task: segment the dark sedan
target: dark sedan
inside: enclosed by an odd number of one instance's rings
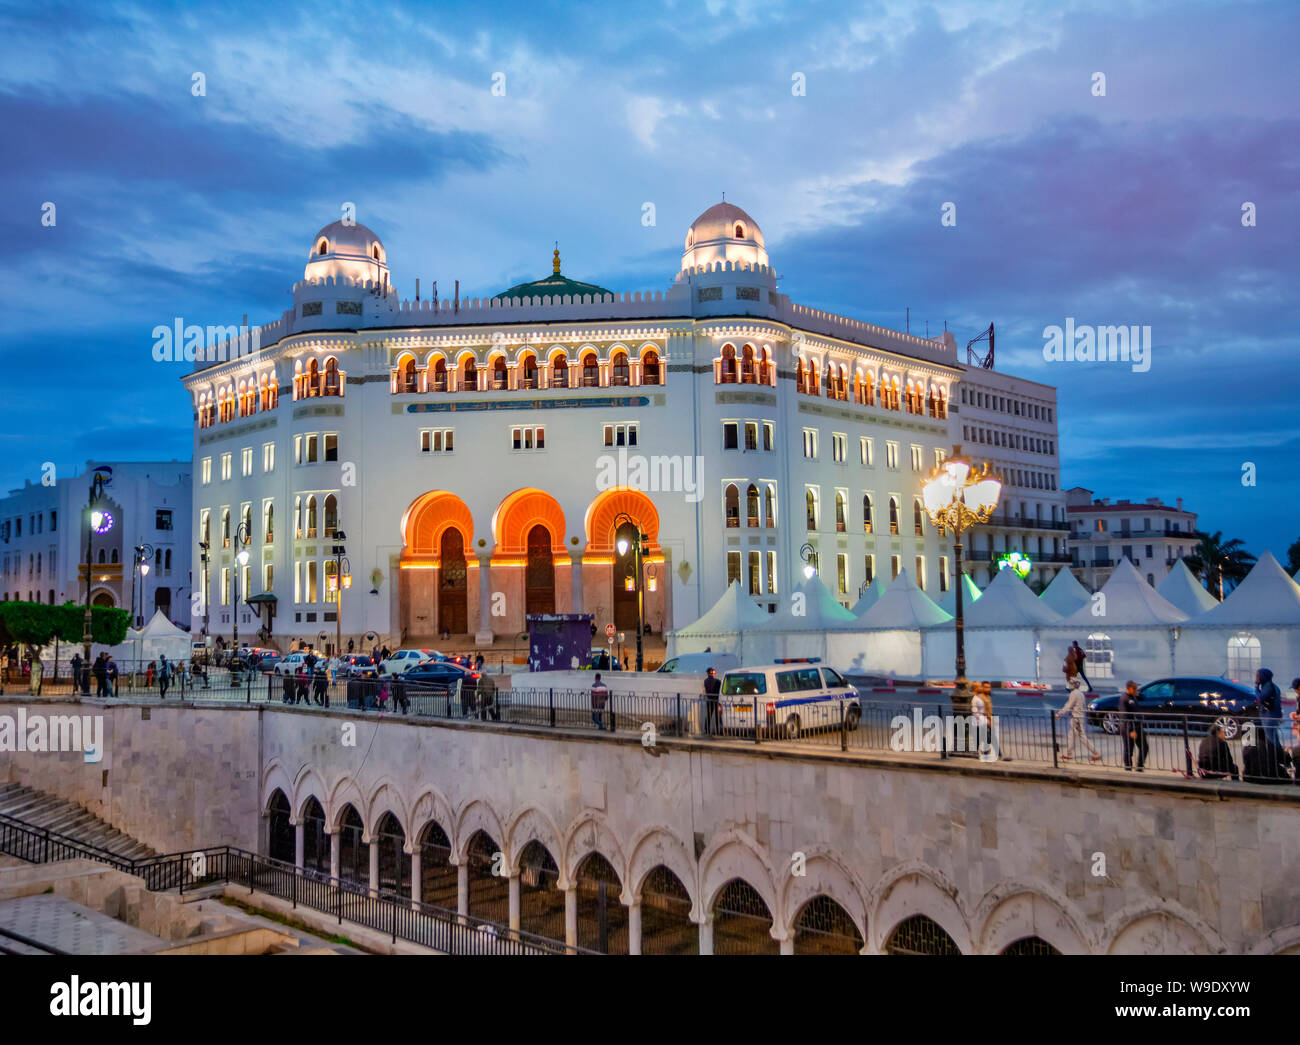
[[[1239,732],[1243,722],[1258,719],[1258,704],[1253,688],[1219,678],[1195,677],[1176,677],[1156,680],[1138,689],[1138,707],[1148,728],[1181,728],[1185,717],[1189,726],[1205,729],[1212,723],[1222,725],[1226,739],[1233,739]],[[1118,709],[1119,695],[1094,698],[1089,704],[1088,722],[1114,736],[1121,732],[1121,716]]]
[[[407,671],[401,677],[405,685],[408,697],[426,696],[447,697],[454,695],[459,687],[461,709],[465,713],[482,708],[493,708],[495,704],[495,686],[491,678],[471,668],[448,661],[439,661],[418,666]]]

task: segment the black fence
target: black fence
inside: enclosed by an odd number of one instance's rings
[[[159,856],[130,859],[0,813],[0,852],[36,864],[81,857],[92,859],[141,878],[150,891],[189,890],[221,883],[232,883],[321,913],[389,935],[395,944],[399,939],[450,954],[467,955],[560,954],[583,952],[556,940],[508,928],[500,924],[443,909],[389,892],[371,891],[368,887],[229,846],[212,847]]]

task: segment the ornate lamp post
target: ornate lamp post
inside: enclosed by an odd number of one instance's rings
[[[132,612],[135,620],[135,626],[138,630],[142,625],[143,608],[145,604],[144,581],[149,571],[149,560],[155,555],[155,550],[152,545],[143,542],[134,547],[133,558]],[[139,613],[136,612],[136,590],[135,571],[139,571],[140,577]]]
[[[931,471],[929,478],[922,483],[923,502],[933,525],[951,529],[954,535],[955,585],[956,678],[952,701],[953,715],[969,716],[971,692],[965,676],[966,667],[964,647],[962,533],[977,524],[987,522],[997,505],[1002,485],[1000,477],[990,474],[987,462],[979,469],[973,469],[970,462],[960,455],[960,447],[955,445],[953,455]]]
[[[818,558],[816,550],[810,543],[804,543],[800,549],[800,558],[805,564],[803,568],[803,573],[806,579],[811,579],[818,573]]]
[[[248,545],[251,541],[251,533],[247,524],[241,521],[235,532],[236,562],[233,608],[232,661],[236,665],[231,674],[238,678],[238,620],[242,572],[249,559]]]
[[[351,587],[352,580],[350,570],[350,563],[346,556],[344,543],[347,535],[341,530],[337,530],[335,534],[336,543],[332,546],[335,560],[335,572],[330,580],[331,592],[336,602],[336,640],[334,656],[338,657],[342,655],[341,640],[341,625],[342,589]]]
[[[92,628],[91,596],[93,559],[93,538],[96,533],[106,533],[112,526],[112,516],[98,507],[106,486],[112,481],[111,468],[101,467],[94,470],[90,486],[87,507],[86,589],[83,632],[83,670],[89,673],[91,660]]]
[[[642,671],[644,667],[643,651],[644,587],[642,577],[644,544],[650,539],[641,530],[639,523],[626,513],[620,513],[614,521],[615,533],[624,524],[633,525],[636,534],[630,540],[626,537],[618,539],[616,543],[619,554],[625,556],[630,546],[634,552],[634,583],[637,596],[636,671]]]

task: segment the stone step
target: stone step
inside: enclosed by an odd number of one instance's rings
[[[110,825],[77,803],[21,785],[7,783],[0,785],[0,812],[37,827],[53,831],[86,845],[105,850],[124,857],[134,859],[157,855],[153,849],[131,836]]]

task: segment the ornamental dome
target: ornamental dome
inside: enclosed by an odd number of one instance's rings
[[[365,226],[354,222],[349,224],[340,220],[329,224],[318,232],[313,240],[305,270],[305,278],[345,277],[354,280],[368,280],[376,283],[389,282],[389,274],[385,249],[376,234]]]
[[[719,261],[765,266],[769,263],[762,232],[757,224],[746,212],[730,203],[722,202],[709,208],[692,223],[687,232],[682,260],[682,270]]]
[[[591,296],[594,300],[612,292],[596,285],[574,280],[562,274],[560,264],[560,256],[558,245],[553,254],[553,270],[550,276],[534,281],[519,284],[495,295],[493,299],[521,299],[525,300],[549,296],[556,299],[569,295],[575,301],[585,296]]]

